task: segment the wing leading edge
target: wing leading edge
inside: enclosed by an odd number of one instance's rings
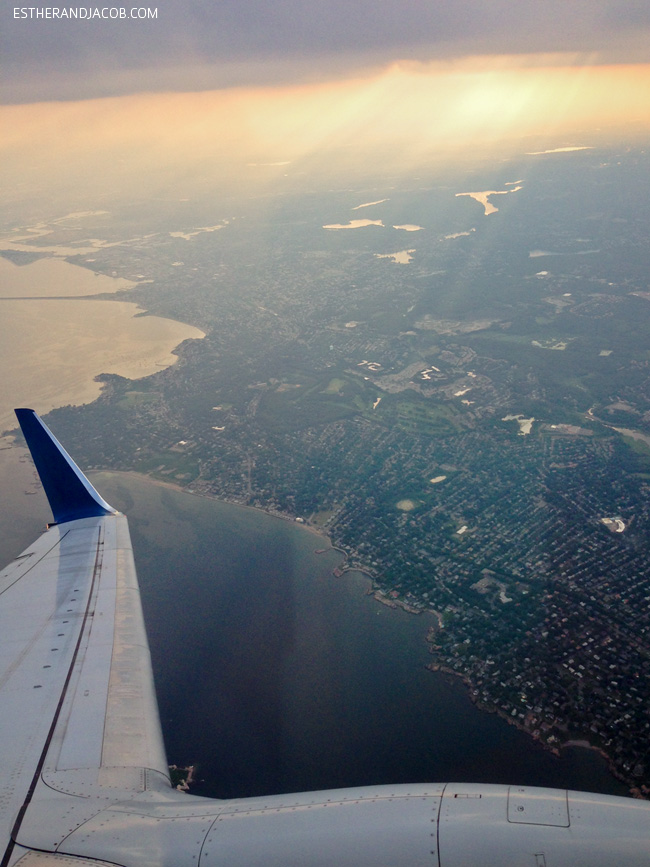
[[[18,410],[18,414],[57,522],[0,574],[0,867],[49,867],[107,863],[129,867],[211,867],[331,866],[461,867],[474,862],[496,867],[608,867],[615,862],[633,867],[650,864],[650,804],[629,799],[534,788],[462,784],[382,786],[225,801],[188,796],[170,788],[127,521],[103,500],[33,411]]]

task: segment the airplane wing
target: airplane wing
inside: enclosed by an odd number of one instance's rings
[[[152,672],[126,518],[107,505],[32,410],[18,410],[17,414],[57,522],[0,574],[0,776],[2,780],[0,828],[5,840],[21,838],[45,801],[49,812],[59,802],[75,821],[96,811],[95,805],[143,791],[170,787],[153,683]],[[64,830],[50,831],[50,847],[58,845]]]
[[[650,804],[643,801],[547,789],[465,784],[381,786],[222,801],[186,795],[171,788],[161,734],[149,654],[126,518],[105,502],[32,409],[16,411],[52,508],[55,524],[0,574],[0,867],[72,867],[76,864],[189,867],[347,866],[456,867],[478,863],[497,867],[590,867],[650,865]]]

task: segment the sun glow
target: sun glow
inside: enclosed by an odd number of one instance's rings
[[[646,133],[650,124],[650,65],[600,66],[563,58],[477,58],[441,64],[398,63],[371,75],[350,80],[288,87],[244,88],[195,93],[143,94],[78,102],[6,106],[0,109],[4,139],[0,155],[10,178],[57,179],[60,183],[102,178],[109,184],[159,187],[194,177],[230,179],[234,185],[258,184],[297,174],[369,167],[407,171],[432,161],[456,158],[461,153],[528,152],[579,144],[575,137],[602,128],[625,128],[634,123]]]

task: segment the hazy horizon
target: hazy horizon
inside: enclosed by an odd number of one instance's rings
[[[490,1],[383,3],[380,9],[364,0],[344,5],[336,1],[306,5],[284,0],[271,8],[257,0],[241,4],[229,0],[211,8],[193,2],[137,8],[145,19],[83,20],[33,18],[36,13],[3,3],[4,58],[0,113],[3,129],[1,152],[9,208],[33,195],[35,201],[91,201],[94,196],[193,196],[199,190],[246,196],[303,188],[309,184],[360,180],[382,172],[403,176],[470,159],[507,159],[517,154],[569,146],[590,146],[604,139],[619,141],[647,135],[650,122],[650,14],[634,2],[517,3]]]

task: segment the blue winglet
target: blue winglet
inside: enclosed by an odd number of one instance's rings
[[[115,514],[116,512],[99,494],[33,409],[21,408],[14,410],[40,477],[56,523],[62,523],[83,518]]]

